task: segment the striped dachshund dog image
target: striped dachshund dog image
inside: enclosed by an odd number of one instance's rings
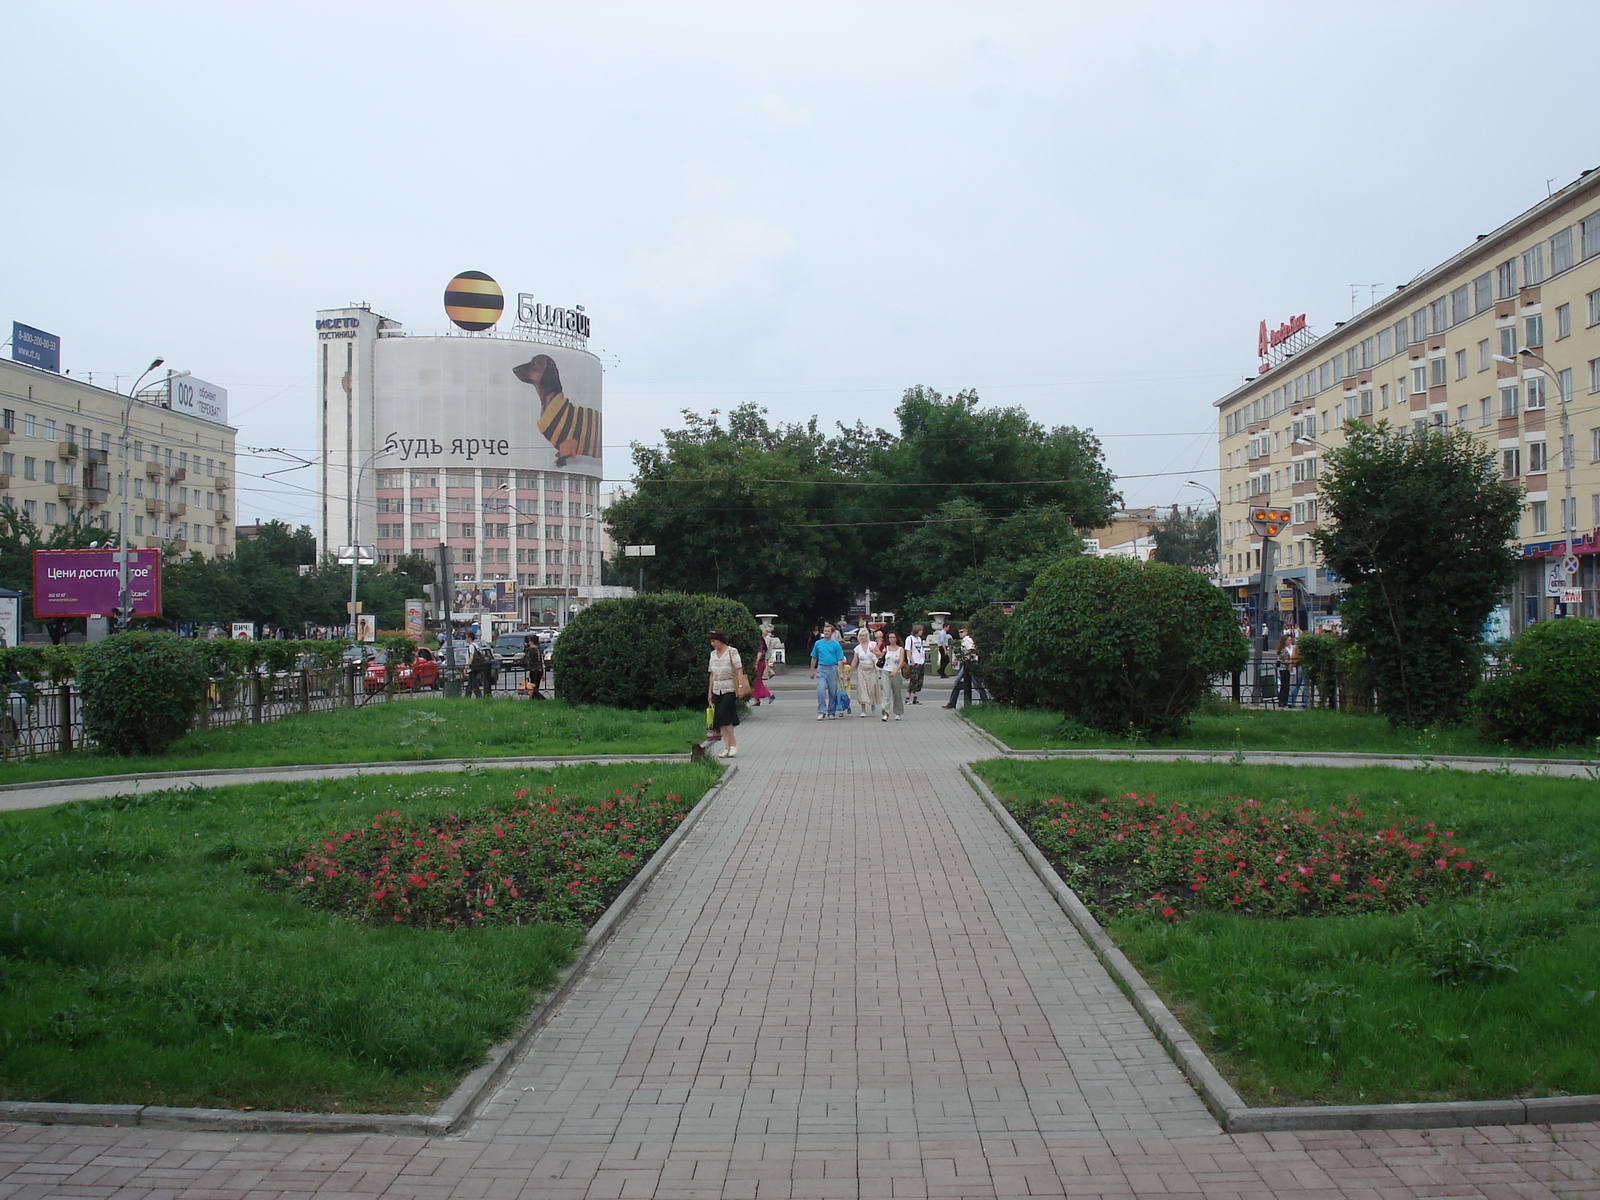
[[[540,432],[557,451],[556,465],[561,468],[574,456],[601,457],[601,413],[596,409],[578,406],[565,396],[557,366],[550,356],[540,353],[527,362],[514,368],[513,373],[522,382],[534,386],[539,396],[541,408],[537,423]]]

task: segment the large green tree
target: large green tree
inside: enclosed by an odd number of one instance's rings
[[[1327,453],[1319,487],[1324,526],[1312,536],[1324,563],[1348,585],[1340,606],[1345,631],[1364,651],[1382,710],[1393,724],[1418,727],[1457,719],[1465,696],[1476,682],[1484,622],[1514,574],[1513,540],[1522,504],[1522,488],[1500,477],[1493,450],[1464,431],[1412,433],[1381,424],[1373,429],[1353,422],[1346,424],[1347,445]]]
[[[1218,512],[1214,510],[1199,513],[1189,510],[1181,512],[1175,504],[1169,515],[1153,526],[1151,531],[1155,544],[1152,560],[1175,565],[1215,570],[1218,559]]]

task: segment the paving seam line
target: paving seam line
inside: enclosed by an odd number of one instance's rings
[[[433,1114],[306,1113],[175,1107],[149,1105],[0,1101],[0,1123],[89,1125],[263,1133],[377,1134],[433,1137],[462,1132],[520,1059],[534,1037],[561,1007],[590,967],[601,957],[622,921],[626,918],[705,812],[737,773],[737,764],[727,764],[718,778],[586,934],[584,949],[562,972],[555,987],[537,1005],[512,1036],[489,1050],[487,1062],[469,1073]]]
[[[326,771],[330,773],[415,773],[420,769],[459,767],[512,768],[519,766],[541,766],[680,761],[686,758],[682,753],[629,755],[566,755],[384,760],[371,762],[338,763],[282,764],[261,767],[205,768],[196,770],[77,776],[29,782],[0,784],[0,793],[56,788],[97,783],[152,782],[170,779],[227,778],[242,775],[271,775]]]
[[[1452,1128],[1477,1126],[1566,1123],[1600,1121],[1600,1094],[1486,1101],[1288,1107],[1249,1107],[1114,942],[1080,898],[1061,878],[1037,846],[969,764],[962,764],[961,771],[1105,968],[1130,999],[1154,1035],[1162,1043],[1228,1134],[1327,1130]]]

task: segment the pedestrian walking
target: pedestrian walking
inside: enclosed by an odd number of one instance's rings
[[[765,683],[769,667],[767,644],[764,638],[759,646],[751,680],[753,706],[759,707],[763,699],[776,700]]]
[[[959,629],[960,641],[956,653],[959,659],[958,673],[948,702],[944,707],[950,709],[957,708],[957,700],[968,678],[977,689],[981,700],[987,702],[989,697],[978,669],[979,656],[977,648],[968,628],[964,626]]]
[[[935,640],[937,647],[938,664],[937,673],[938,677],[942,679],[947,678],[947,670],[951,661],[949,630],[941,626],[935,633]]]
[[[881,706],[880,672],[877,649],[871,640],[869,631],[864,627],[858,630],[857,641],[851,657],[851,673],[853,698],[860,704],[860,716],[866,719],[871,708]]]
[[[485,648],[477,641],[475,633],[469,631],[465,636],[466,644],[466,684],[464,695],[468,698],[485,696],[485,685],[487,674],[485,659]]]
[[[545,671],[545,662],[539,638],[536,634],[525,637],[525,649],[522,658],[522,664],[526,672],[524,687],[531,699],[542,699],[542,682]]]
[[[833,719],[837,701],[839,665],[844,657],[842,648],[834,636],[835,631],[832,623],[824,623],[810,650],[810,678],[816,682],[817,698],[817,720]]]
[[[904,711],[906,656],[906,649],[901,645],[897,631],[888,631],[880,668],[884,687],[887,693],[887,700],[884,704],[881,719],[888,720],[892,706],[894,720],[901,721]]]
[[[927,649],[923,637],[924,626],[918,624],[913,627],[912,633],[905,641],[906,661],[904,669],[906,681],[906,693],[912,705],[920,704],[919,695],[923,686],[926,664]]]
[[[749,692],[739,651],[728,643],[726,636],[720,629],[713,629],[708,634],[711,650],[708,663],[707,705],[713,709],[713,725],[720,730],[722,747],[719,757],[732,758],[739,754],[733,729],[738,725],[737,700]]]

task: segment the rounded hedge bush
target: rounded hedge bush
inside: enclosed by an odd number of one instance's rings
[[[1476,726],[1485,737],[1517,745],[1534,746],[1591,742],[1600,735],[1600,620],[1565,618],[1534,623],[1514,639],[1504,665],[1470,694],[1468,703]]]
[[[555,642],[551,664],[561,698],[574,703],[600,704],[629,709],[704,708],[709,648],[707,633],[720,627],[740,654],[748,677],[753,671],[760,635],[756,621],[744,604],[718,596],[674,593],[651,593],[635,598],[597,601],[576,613]]]
[[[1028,679],[1011,664],[1005,653],[1011,618],[999,604],[993,604],[979,610],[970,617],[967,624],[979,654],[978,671],[992,699],[998,703],[1020,707],[1033,706],[1038,700]]]
[[[156,755],[189,730],[204,699],[207,677],[204,658],[194,643],[168,633],[135,631],[120,633],[83,649],[78,676],[85,733],[107,752],[125,755]]]
[[[1109,733],[1172,734],[1178,732],[1201,701],[1212,678],[1243,666],[1249,649],[1231,606],[1218,588],[1187,568],[1120,557],[1069,557],[1043,570],[1005,630],[1003,664],[1017,673],[1043,704],[1081,723]]]

